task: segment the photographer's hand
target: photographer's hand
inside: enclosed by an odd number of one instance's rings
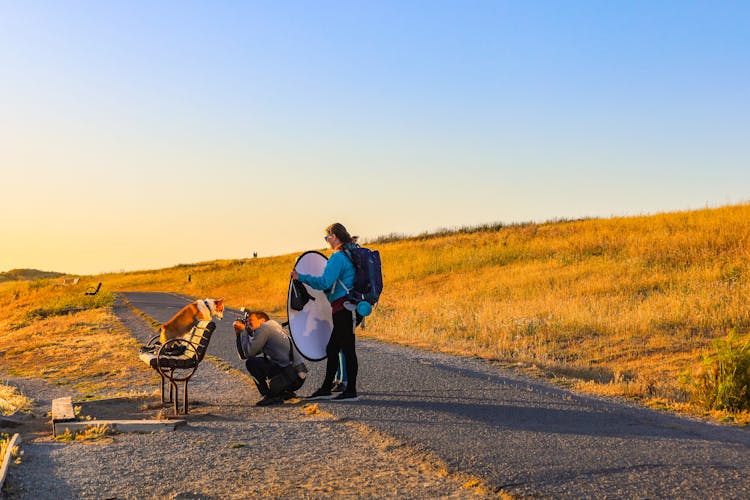
[[[239,320],[235,320],[233,324],[233,327],[236,334],[240,334],[245,328],[245,324]]]

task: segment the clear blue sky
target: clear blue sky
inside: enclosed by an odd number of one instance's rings
[[[651,213],[750,201],[750,3],[665,1],[436,1],[308,2],[0,1],[0,166],[2,172],[0,272],[20,266],[80,274],[162,267],[205,260],[273,255],[323,247],[323,228],[338,220],[365,239],[393,232],[409,234],[462,225]]]

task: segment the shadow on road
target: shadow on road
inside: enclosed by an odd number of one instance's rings
[[[712,433],[705,432],[705,423],[692,422],[684,418],[653,412],[644,416],[644,410],[640,410],[640,415],[625,413],[619,408],[617,414],[605,405],[601,407],[592,406],[582,409],[580,403],[554,402],[555,408],[529,405],[519,400],[509,400],[498,402],[479,396],[466,396],[458,390],[454,397],[445,396],[446,391],[404,391],[400,392],[371,392],[359,403],[373,409],[387,409],[374,413],[378,415],[389,415],[388,419],[366,417],[373,412],[364,411],[362,419],[374,421],[393,420],[427,427],[446,425],[444,420],[415,420],[413,416],[430,413],[440,415],[446,420],[460,421],[462,426],[491,426],[500,432],[504,429],[557,434],[620,438],[664,438],[684,440],[708,440],[723,444],[736,444],[750,446],[750,434],[746,430],[711,426]]]

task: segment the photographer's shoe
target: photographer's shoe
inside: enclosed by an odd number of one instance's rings
[[[344,391],[338,395],[333,398],[334,401],[342,401],[351,402],[360,401],[356,392],[350,392]]]
[[[293,399],[298,397],[296,393],[291,391],[285,391],[280,395],[281,399],[285,401]]]
[[[335,381],[333,386],[331,390],[332,393],[337,393],[344,392],[346,389],[346,383],[342,381]]]
[[[259,407],[272,405],[276,404],[280,404],[283,402],[281,398],[277,396],[265,396],[264,398],[255,403],[255,406],[259,406]]]
[[[331,391],[332,390],[321,388],[305,398],[307,400],[325,400],[333,398]]]

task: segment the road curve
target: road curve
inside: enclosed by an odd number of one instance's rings
[[[480,477],[494,488],[518,496],[652,498],[750,498],[750,430],[716,425],[598,397],[578,394],[495,367],[490,362],[423,351],[370,340],[358,340],[360,402],[350,403],[320,402],[321,406],[339,417],[357,421],[441,456],[452,469]],[[176,294],[129,292],[123,294],[133,306],[163,323],[189,300]],[[226,311],[224,320],[218,322],[208,353],[244,370],[234,348],[233,310]],[[308,363],[312,369],[311,380],[299,393],[310,394],[322,380],[324,363]]]

